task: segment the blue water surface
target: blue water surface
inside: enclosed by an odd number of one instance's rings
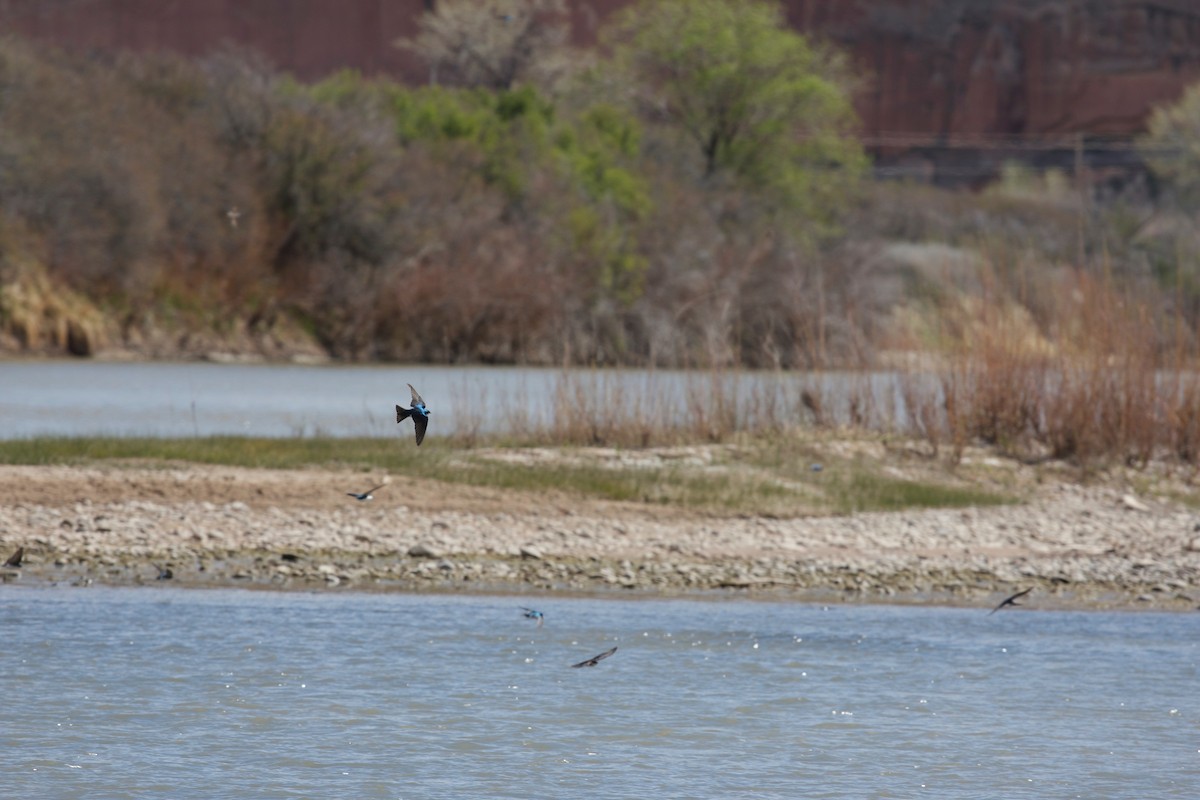
[[[1192,798],[1200,796],[1200,614],[1012,611],[990,616],[978,610],[771,603],[423,595],[317,594],[154,588],[0,588],[0,745],[5,763],[2,796],[18,798],[301,798],[598,797],[945,798]],[[619,651],[593,668],[571,669],[570,665],[616,645]],[[544,628],[521,615],[522,604],[545,611]]]

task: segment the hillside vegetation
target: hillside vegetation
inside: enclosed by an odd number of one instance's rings
[[[314,85],[301,84],[249,54],[230,50],[198,61],[163,55],[70,55],[0,38],[0,352],[87,355],[115,351],[146,357],[239,356],[435,362],[805,368],[916,365],[937,380],[911,383],[907,426],[939,451],[981,441],[1024,456],[1144,461],[1164,449],[1192,465],[1200,458],[1200,388],[1194,378],[1200,293],[1200,242],[1196,225],[1200,93],[1154,116],[1145,143],[1155,191],[1140,182],[1081,182],[1013,167],[993,187],[973,192],[867,181],[850,101],[857,79],[840,53],[790,31],[773,3],[669,0],[634,5],[612,20],[596,53],[569,50],[559,0],[525,0],[500,17],[486,4],[443,1],[408,46],[428,61],[435,82],[418,88],[344,72]],[[810,397],[795,407],[818,421],[820,401]],[[864,421],[872,410],[855,406],[848,417]]]

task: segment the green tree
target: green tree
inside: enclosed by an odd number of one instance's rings
[[[771,189],[788,205],[817,215],[837,204],[848,182],[864,165],[863,151],[851,135],[856,121],[850,99],[851,76],[843,57],[831,48],[817,45],[788,28],[778,4],[756,0],[643,0],[618,15],[604,37],[617,63],[631,79],[638,110],[648,120],[668,127],[688,142],[696,171],[706,182],[727,175],[752,187]]]
[[[1153,173],[1174,189],[1180,201],[1189,206],[1200,202],[1200,83],[1189,88],[1177,103],[1156,109],[1149,121],[1147,134],[1139,141],[1140,149]]]

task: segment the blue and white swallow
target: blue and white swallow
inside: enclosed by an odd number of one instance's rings
[[[412,407],[407,409],[396,404],[397,424],[411,416],[414,422],[416,443],[419,447],[424,438],[430,413],[423,400],[411,384],[407,384],[410,389],[412,398]]]
[[[541,611],[525,607],[521,607],[524,613],[523,616],[527,618],[536,620],[538,628],[542,627],[544,623],[544,615]]]
[[[381,484],[361,493],[349,492],[345,493],[359,501],[368,501],[373,499],[373,493],[387,484]]]

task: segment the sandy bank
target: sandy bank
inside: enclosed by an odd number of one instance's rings
[[[23,566],[0,570],[2,579],[24,583],[151,584],[167,568],[174,584],[328,590],[597,591],[655,594],[710,592],[829,601],[943,602],[987,606],[1016,588],[1036,587],[1026,605],[1041,608],[1085,607],[1195,609],[1200,601],[1200,514],[1166,499],[1136,498],[1119,489],[1062,483],[1039,489],[1027,503],[1018,506],[794,518],[724,517],[668,509],[394,479],[369,502],[358,502],[344,493],[371,487],[371,476],[318,470],[268,471],[187,465],[161,468],[108,466],[0,467],[0,557],[25,547]]]

